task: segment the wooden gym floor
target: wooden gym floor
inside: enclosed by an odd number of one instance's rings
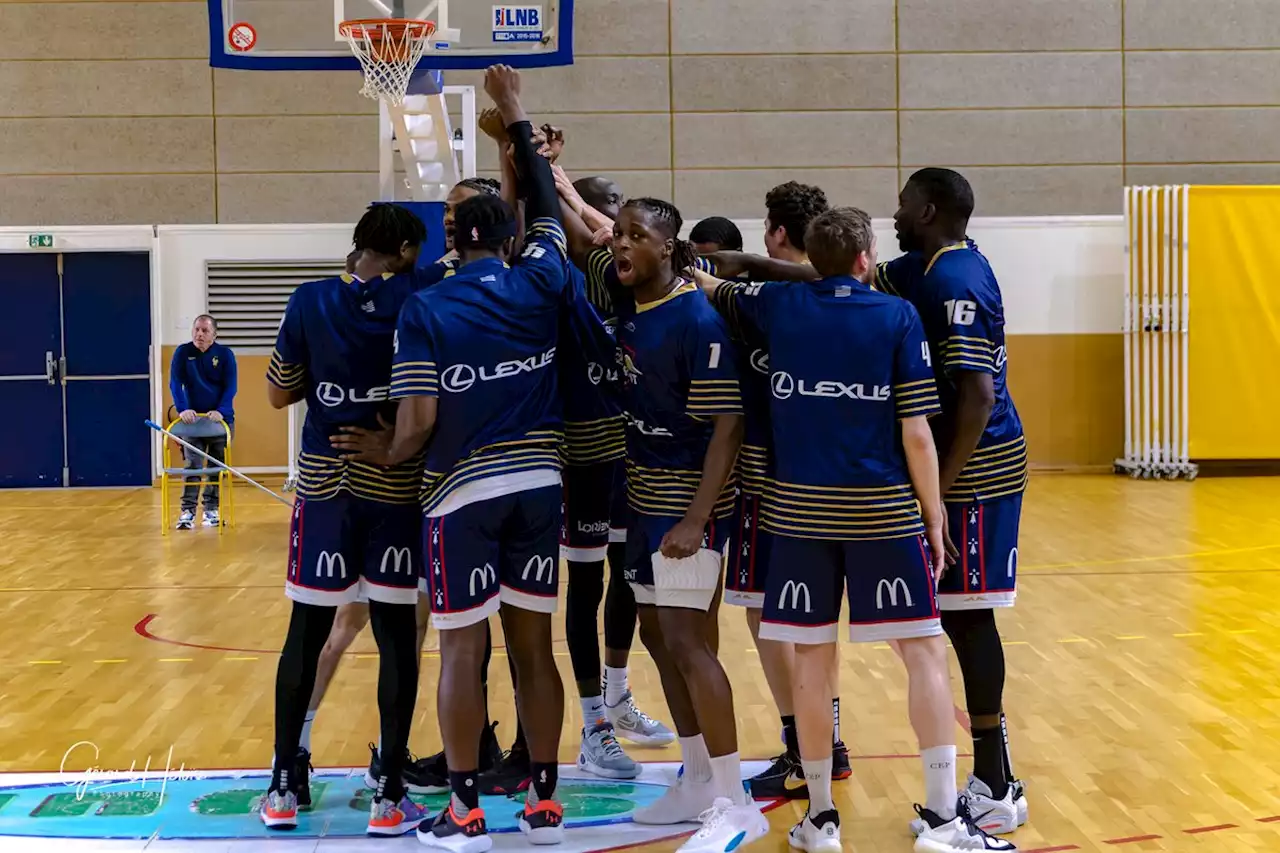
[[[1280,479],[1218,479],[1184,483],[1138,482],[1113,476],[1035,477],[1025,507],[1020,558],[1022,581],[1018,608],[1000,615],[1010,669],[1006,697],[1017,770],[1029,783],[1032,823],[1014,836],[1023,851],[1280,851],[1280,613]],[[126,767],[135,756],[172,754],[189,768],[265,767],[271,752],[274,672],[289,608],[282,591],[288,511],[249,489],[238,490],[240,527],[220,538],[212,529],[160,536],[157,490],[0,491],[3,710],[0,714],[0,771],[52,771],[77,740],[97,743],[102,767]],[[842,651],[843,736],[855,757],[853,779],[836,785],[847,850],[910,850],[905,828],[912,801],[923,797],[916,745],[906,717],[905,680],[896,656],[883,645],[845,646]],[[376,728],[374,644],[366,632],[339,673],[314,729],[315,760],[326,766],[364,765]],[[778,749],[778,722],[739,609],[721,611],[726,664],[733,682],[744,758],[767,758]],[[428,652],[412,744],[419,755],[438,750],[432,698],[438,659]],[[664,716],[660,687],[650,661],[638,651],[631,678],[643,708]],[[504,743],[513,731],[506,666],[495,658],[495,714]],[[575,760],[579,712],[570,687],[561,759]],[[779,848],[800,807],[785,806],[770,813]],[[677,749],[632,753],[649,760],[678,760]],[[567,685],[572,681],[564,645],[557,649]],[[970,744],[957,727],[962,754]]]

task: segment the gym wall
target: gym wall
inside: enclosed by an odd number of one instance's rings
[[[970,233],[991,260],[1003,287],[1007,324],[1010,386],[1027,431],[1031,463],[1036,469],[1107,470],[1123,448],[1122,302],[1124,293],[1124,226],[1120,217],[1037,217],[974,220]],[[160,228],[157,237],[158,319],[161,410],[168,407],[168,365],[175,347],[189,339],[192,320],[206,309],[205,263],[212,259],[307,259],[343,257],[349,245],[350,225],[317,227],[269,226],[258,228],[223,226]],[[234,458],[238,467],[283,469],[288,463],[287,414],[269,409],[264,388],[269,350],[237,351],[240,381]],[[738,220],[748,251],[763,251],[763,227],[758,219]],[[890,220],[875,221],[881,258],[888,259],[898,254]]]
[[[889,215],[902,177],[919,164],[961,166],[975,185],[982,215],[1119,214],[1124,183],[1280,183],[1280,18],[1270,0],[796,0],[782,4],[760,0],[576,0],[576,66],[528,73],[528,101],[538,117],[564,126],[569,134],[568,169],[613,174],[630,193],[672,197],[690,219],[712,214],[758,218],[764,190],[787,177],[820,183],[835,200]],[[377,139],[374,105],[358,95],[355,72],[240,72],[210,69],[204,2],[0,2],[0,28],[11,35],[0,48],[0,224],[350,222],[376,193]],[[324,5],[320,0],[271,0],[299,16]],[[477,74],[456,73],[450,82],[476,82]]]

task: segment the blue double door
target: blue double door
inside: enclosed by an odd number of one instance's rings
[[[149,254],[143,252],[0,254],[0,487],[109,486],[147,485],[152,482],[151,437],[143,422],[151,414],[151,327]]]

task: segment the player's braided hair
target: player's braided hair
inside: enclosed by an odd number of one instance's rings
[[[683,220],[679,211],[673,204],[659,199],[648,197],[643,197],[629,200],[624,206],[641,209],[650,215],[661,230],[675,242],[672,258],[672,269],[678,276],[696,263],[697,255],[696,251],[690,242],[680,239],[679,235],[683,225]]]
[[[769,221],[774,229],[780,226],[786,227],[786,234],[793,246],[800,251],[805,251],[805,234],[810,223],[815,217],[829,209],[828,200],[823,190],[816,186],[790,181],[775,187],[767,193],[765,200]]]
[[[509,226],[515,222],[515,214],[510,205],[498,196],[482,192],[481,194],[465,200],[456,207],[454,215],[454,246],[460,249],[465,248],[497,251],[506,240],[507,236],[490,236],[502,226]]]
[[[715,216],[700,220],[693,228],[690,233],[690,242],[695,243],[713,243],[719,246],[724,250],[741,251],[744,245],[742,234],[736,225],[730,220],[724,217]]]
[[[465,187],[482,194],[496,196],[500,196],[501,190],[501,185],[499,181],[493,178],[475,177],[469,177],[458,182],[457,186]]]
[[[371,205],[356,225],[353,235],[354,248],[358,251],[368,250],[385,255],[399,255],[403,245],[418,246],[426,239],[427,233],[424,223],[414,214],[404,207],[389,203],[376,203]]]

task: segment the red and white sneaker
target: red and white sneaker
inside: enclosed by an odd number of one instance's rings
[[[272,789],[262,799],[259,814],[264,825],[272,829],[291,830],[297,827],[298,802],[296,793],[288,790],[284,791]]]

